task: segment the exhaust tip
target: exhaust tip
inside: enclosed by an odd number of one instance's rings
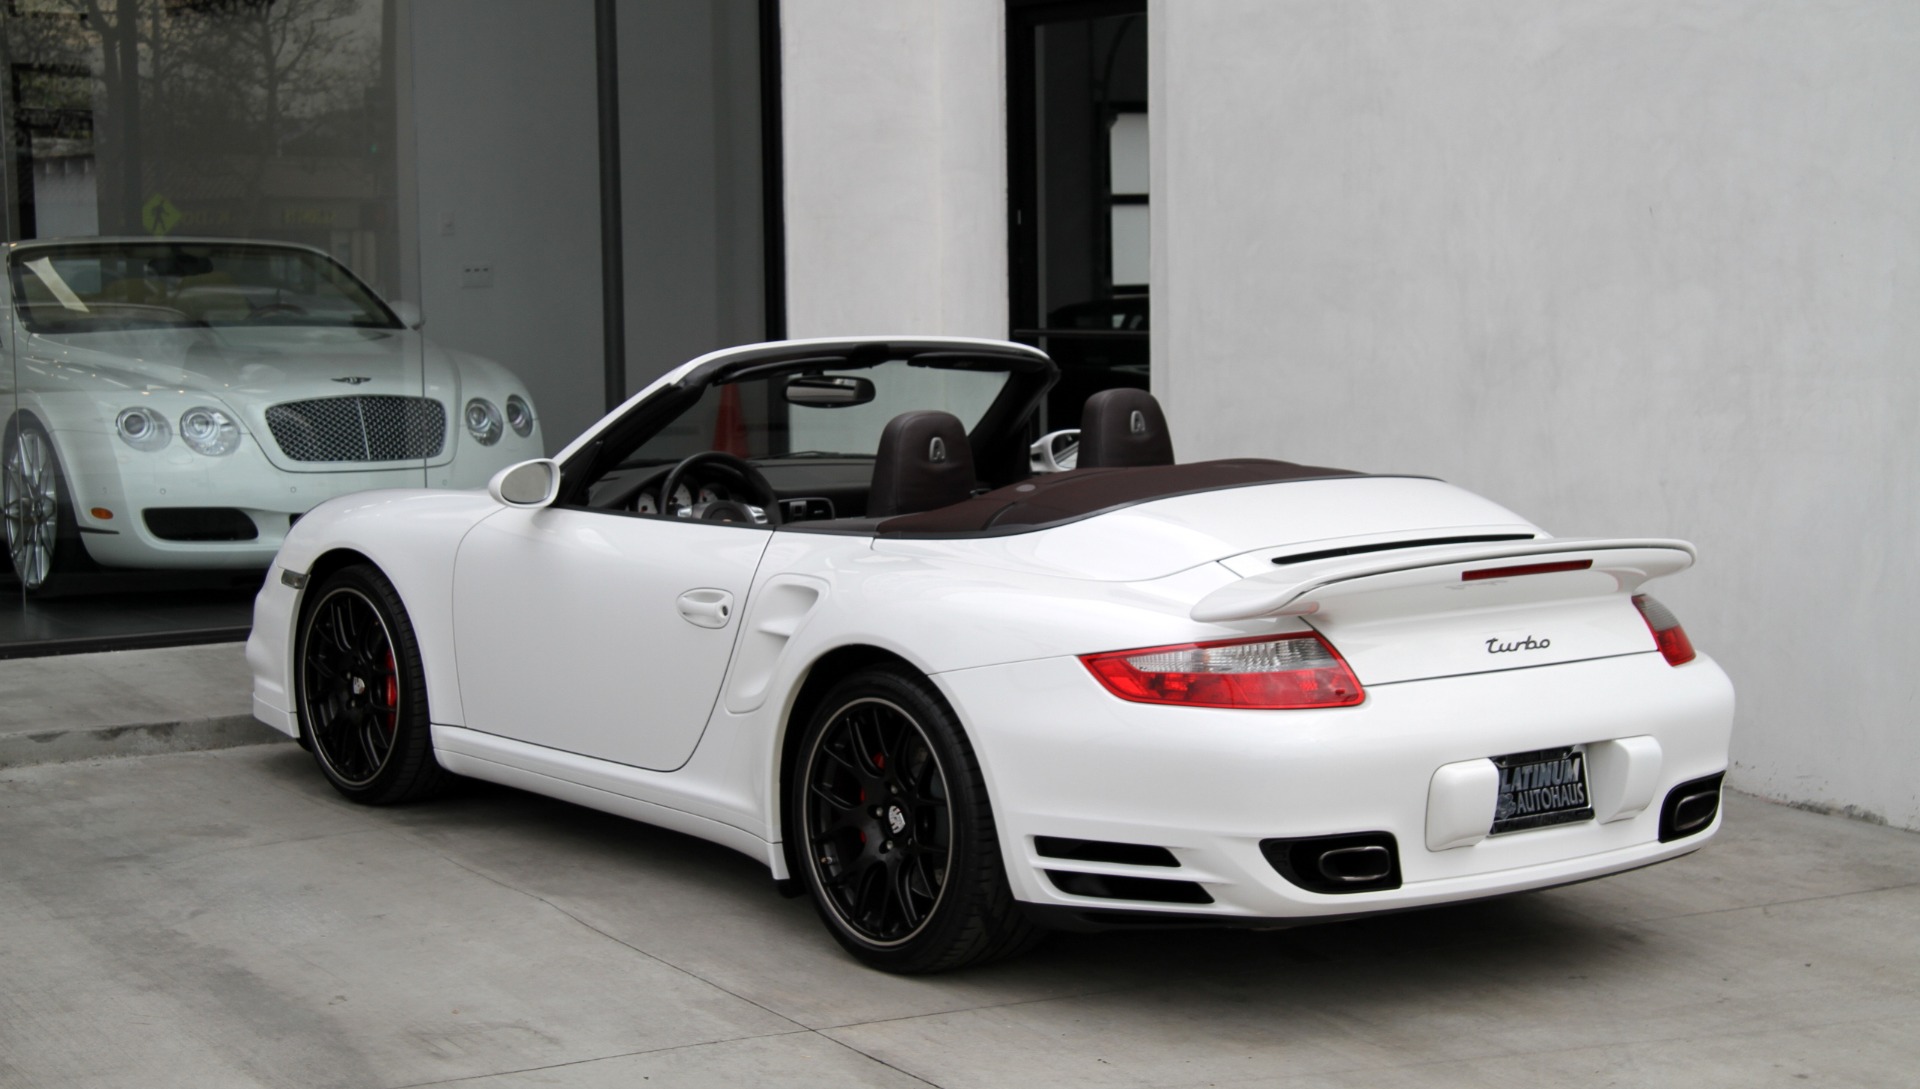
[[[1297,839],[1269,839],[1261,842],[1262,853],[1279,874],[1297,886],[1312,892],[1339,894],[1387,890],[1401,887],[1401,878],[1397,858],[1397,844],[1392,834],[1383,831]]]
[[[1660,842],[1669,842],[1700,833],[1710,827],[1718,814],[1724,772],[1680,783],[1668,793],[1662,805],[1659,835]]]
[[[1378,845],[1366,845],[1336,848],[1322,852],[1317,859],[1317,867],[1321,875],[1329,881],[1341,884],[1357,884],[1377,882],[1387,877],[1392,870],[1393,855],[1386,847]]]

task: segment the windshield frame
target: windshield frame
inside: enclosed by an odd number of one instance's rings
[[[740,381],[830,371],[858,373],[897,359],[915,366],[1006,373],[1007,380],[969,433],[979,477],[993,487],[1022,478],[1029,472],[1025,430],[1049,388],[1059,379],[1058,367],[1040,350],[1008,342],[954,338],[861,338],[841,340],[771,342],[716,353],[690,364],[683,374],[591,429],[563,453],[560,506],[584,506],[593,483],[618,468],[644,444],[692,408],[709,389]]]
[[[19,323],[30,333],[59,336],[91,332],[170,328],[342,328],[398,331],[406,328],[385,300],[352,271],[323,251],[294,244],[234,239],[77,239],[8,246],[6,276],[8,299]],[[315,322],[277,316],[271,321],[210,322],[177,307],[158,303],[83,298],[75,291],[53,287],[31,266],[38,262],[74,258],[94,258],[104,264],[116,258],[149,268],[155,260],[168,257],[178,260],[213,257],[222,254],[234,260],[255,255],[294,258],[309,268],[358,310],[363,320]],[[54,304],[28,301],[27,276],[36,276],[56,297]],[[264,284],[232,284],[233,288],[285,292],[287,287]],[[85,321],[58,321],[61,313],[89,314]],[[113,283],[127,282],[132,277],[120,276]],[[172,284],[161,290],[176,290],[183,285]],[[90,293],[98,296],[108,284]]]

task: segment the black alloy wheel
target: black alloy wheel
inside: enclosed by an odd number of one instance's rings
[[[923,679],[890,670],[867,670],[845,679],[828,694],[802,740],[790,791],[800,867],[819,914],[842,945],[870,966],[901,973],[938,972],[1007,955],[1029,946],[1037,934],[1012,901],[977,760],[950,710]]]
[[[324,775],[341,794],[363,804],[394,804],[432,795],[447,776],[433,759],[423,672],[417,642],[404,608],[391,584],[372,566],[358,565],[337,571],[309,593],[303,608],[297,649],[299,710],[302,733]]]

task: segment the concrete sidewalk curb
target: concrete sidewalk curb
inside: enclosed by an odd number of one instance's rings
[[[232,715],[189,721],[68,728],[0,735],[0,769],[40,764],[206,750],[269,743],[289,743],[293,740],[247,715]]]

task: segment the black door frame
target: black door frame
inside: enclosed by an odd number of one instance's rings
[[[1125,15],[1147,16],[1147,0],[1007,0],[1006,47],[1009,337],[1014,341],[1044,348],[1049,339],[1148,342],[1149,330],[1049,330],[1046,315],[1040,312],[1040,204],[1036,68],[1036,31],[1045,24]]]

